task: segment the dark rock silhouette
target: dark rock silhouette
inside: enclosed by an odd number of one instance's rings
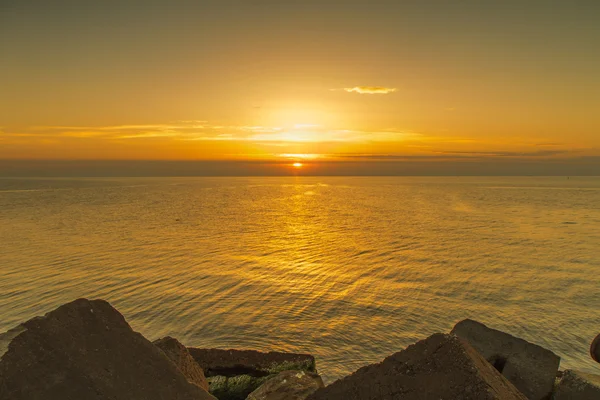
[[[488,327],[476,321],[467,319],[460,322],[453,328],[452,333],[466,340],[486,359],[493,365],[516,387],[531,400],[541,400],[546,399],[551,395],[561,359],[551,351],[508,334]]]
[[[317,391],[307,398],[311,400],[459,400],[526,400],[526,398],[474,349],[467,342],[452,335],[436,334],[384,359],[381,363],[363,367],[353,374]]]
[[[276,400],[548,400],[553,393],[556,400],[579,400],[600,399],[600,376],[570,370],[558,372],[560,358],[550,351],[472,320],[458,322],[450,335],[436,334],[384,359],[381,363],[366,366],[326,387],[317,373],[314,357],[308,354],[188,348],[172,337],[166,337],[151,343],[140,334],[133,331],[121,314],[105,301],[80,299],[57,308],[42,317],[36,317],[0,335],[0,400],[102,400]],[[592,343],[590,351],[593,358],[599,360],[600,334]]]
[[[213,396],[187,380],[163,352],[140,334],[133,331],[120,313],[103,300],[93,300],[79,299],[58,308],[42,317],[37,317],[0,336],[0,400],[93,400],[97,399],[126,400],[138,399],[153,400],[175,399],[180,400],[214,400]]]

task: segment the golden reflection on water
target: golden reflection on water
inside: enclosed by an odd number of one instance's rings
[[[400,349],[436,331],[447,331],[460,319],[470,317],[548,347],[563,357],[563,366],[592,371],[596,367],[586,354],[588,343],[596,335],[600,277],[600,209],[600,181],[596,178],[574,180],[499,178],[298,178],[142,179],[66,181],[52,183],[58,190],[3,193],[0,179],[0,264],[4,279],[0,280],[1,331],[80,296],[106,298],[121,310],[133,327],[151,339],[171,334],[191,346],[299,351],[314,353],[326,380],[331,380]]]

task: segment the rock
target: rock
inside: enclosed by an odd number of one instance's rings
[[[236,350],[202,349],[189,347],[188,351],[204,371],[209,383],[209,391],[220,400],[245,400],[249,394],[255,390],[270,378],[283,371],[292,370],[311,372],[316,372],[315,361],[313,356],[306,354],[271,352],[266,353],[252,350]]]
[[[57,308],[43,317],[37,317],[0,336],[0,400],[30,400],[34,399],[53,400],[98,400],[102,399],[121,400],[143,399],[148,400],[170,399],[185,400],[216,400],[200,387],[188,382],[186,378],[161,350],[141,335],[133,331],[120,313],[103,300],[93,300],[80,299]]]
[[[360,369],[353,374],[317,391],[308,397],[308,400],[471,400],[526,400],[526,398],[474,349],[467,342],[452,335],[436,334],[415,344],[385,359],[380,363],[367,366]]]
[[[565,370],[562,377],[558,383],[553,398],[555,400],[596,400],[600,399],[600,376],[588,374],[582,372],[571,370]]]
[[[302,371],[284,371],[269,379],[247,397],[247,400],[305,400],[308,396],[324,386],[322,379],[318,374]]]
[[[288,370],[302,370],[310,372],[316,372],[315,361],[313,356],[306,354],[302,354],[278,352],[270,352],[266,353],[252,350],[238,350],[204,349],[189,347],[188,350],[192,356],[204,371],[206,376],[215,376],[219,375],[228,376],[244,374],[263,376]]]
[[[271,376],[256,377],[245,374],[226,377],[221,375],[208,378],[209,386],[209,392],[220,400],[245,400],[249,394],[264,383]]]
[[[179,369],[188,380],[188,381],[197,385],[207,391],[208,391],[208,383],[202,369],[190,354],[185,346],[175,339],[171,337],[166,337],[154,341],[153,344],[160,348]]]
[[[592,342],[590,348],[590,354],[593,360],[594,360],[599,363],[600,363],[600,334],[598,334]]]
[[[481,323],[468,319],[460,322],[453,328],[452,333],[466,340],[490,362],[505,377],[530,400],[539,400],[546,399],[551,395],[561,358],[549,350],[503,332],[489,328]]]

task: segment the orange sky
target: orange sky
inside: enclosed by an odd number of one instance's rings
[[[600,155],[600,24],[600,2],[491,2],[467,1],[452,5],[442,1],[408,2],[359,2],[309,1],[296,4],[271,1],[248,2],[186,1],[72,2],[60,0],[50,5],[44,1],[14,2],[0,6],[0,89],[0,159],[291,160],[348,160],[380,161],[396,157],[460,157],[534,159],[578,158]]]

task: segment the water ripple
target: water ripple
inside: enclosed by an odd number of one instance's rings
[[[597,333],[597,311],[600,307],[600,236],[600,179],[463,178],[459,179],[411,178],[270,178],[174,179],[0,180],[0,332],[77,297],[104,298],[112,302],[135,328],[151,339],[171,334],[191,346],[311,352],[328,382],[437,331],[448,331],[460,318],[474,318],[550,348],[562,357],[562,367],[594,372],[595,367],[586,352],[590,341]]]

